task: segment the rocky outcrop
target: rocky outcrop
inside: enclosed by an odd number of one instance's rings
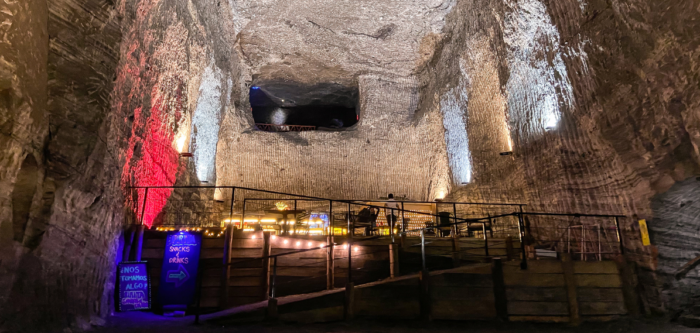
[[[109,146],[110,133],[107,129],[113,77],[117,60],[120,30],[113,5],[105,1],[36,1],[4,2],[0,15],[4,15],[2,28],[0,89],[3,101],[0,107],[0,160],[0,189],[0,261],[0,328],[11,331],[54,332],[70,326],[81,330],[104,321],[100,319],[109,313],[113,268],[122,220],[121,197],[117,185],[118,166]]]

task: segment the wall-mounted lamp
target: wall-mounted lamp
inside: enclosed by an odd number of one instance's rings
[[[184,152],[179,154],[180,156],[181,157],[185,157],[190,158],[188,157],[193,157],[193,153],[188,152]]]
[[[513,155],[513,152],[511,151],[507,152],[501,152],[500,155],[503,156],[509,156]]]

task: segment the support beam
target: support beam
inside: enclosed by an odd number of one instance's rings
[[[400,275],[399,256],[399,248],[398,244],[389,244],[389,248],[390,270],[390,278],[394,278],[399,275]]]
[[[326,269],[327,285],[327,290],[331,290],[334,289],[335,282],[334,257],[334,238],[331,234],[327,238],[327,247],[326,245],[327,253],[327,265]]]
[[[347,321],[352,321],[354,318],[355,296],[354,283],[350,282],[346,284],[345,292],[344,313],[344,319]]]
[[[271,234],[266,232],[260,232],[260,236],[264,239],[262,251],[262,271],[261,275],[262,297],[263,300],[268,300],[270,293],[270,264],[271,262],[269,257],[271,253]]]
[[[266,320],[271,321],[276,321],[278,318],[278,303],[276,298],[272,298],[268,299],[268,304],[266,314]]]
[[[453,267],[456,268],[460,266],[461,264],[461,252],[459,240],[459,235],[455,232],[453,232],[452,243],[452,255]]]
[[[506,247],[507,262],[508,261],[510,261],[514,259],[515,257],[514,246],[513,242],[513,238],[510,236],[508,236],[505,241]]]
[[[492,275],[494,292],[496,312],[498,318],[504,321],[508,320],[507,300],[506,291],[503,268],[501,258],[493,258],[492,263]]]
[[[224,251],[222,265],[222,272],[220,284],[221,288],[219,303],[219,307],[222,309],[228,308],[229,284],[231,272],[230,264],[231,260],[231,250],[234,230],[233,229],[234,224],[230,222],[226,227],[224,239]]]
[[[432,320],[431,315],[431,304],[430,285],[429,272],[425,269],[419,272],[420,290],[420,311],[421,319],[427,321]]]
[[[567,292],[567,298],[569,306],[570,325],[577,326],[580,324],[580,317],[579,306],[577,296],[577,287],[574,270],[574,264],[569,253],[563,253],[561,256],[561,261]]]
[[[137,261],[141,261],[143,249],[143,240],[145,228],[146,228],[145,225],[141,225],[137,227],[137,228],[135,256],[134,260]]]
[[[135,226],[131,225],[125,232],[125,240],[122,257],[122,261],[130,261],[130,257],[133,241],[134,243],[135,233]]]
[[[641,315],[640,298],[640,294],[638,290],[638,281],[636,275],[636,263],[627,261],[624,255],[621,255],[614,258],[618,268],[622,282],[622,288],[625,305],[630,316],[637,317]]]

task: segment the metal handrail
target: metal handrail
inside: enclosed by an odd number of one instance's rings
[[[524,221],[524,216],[559,216],[582,217],[595,217],[614,218],[619,240],[620,251],[624,255],[624,247],[623,240],[620,234],[619,219],[625,215],[548,213],[540,212],[523,212],[523,204],[507,204],[440,202],[435,203],[452,204],[455,208],[457,204],[508,206],[517,206],[519,211],[497,215],[477,218],[458,218],[454,209],[455,216],[448,218],[454,222],[409,230],[403,230],[395,234],[393,230],[395,225],[389,226],[392,243],[395,243],[395,235],[406,235],[412,232],[421,232],[421,253],[423,270],[427,269],[425,246],[425,232],[433,229],[451,227],[455,232],[459,225],[474,223],[481,224],[484,232],[485,254],[488,258],[488,237],[486,231],[486,223],[493,225],[493,219],[517,215],[522,257],[521,262],[521,269],[527,269],[527,256],[525,250],[525,239],[528,233]],[[393,212],[420,214],[440,218],[440,215],[418,211],[406,210],[403,205],[405,203],[432,203],[434,202],[394,201],[402,204],[401,208],[391,208],[363,203],[357,200],[338,200],[273,191],[234,186],[136,186],[131,189],[145,189],[143,206],[139,222],[143,224],[146,204],[149,189],[232,189],[230,214],[232,218],[235,199],[235,190],[242,190],[296,197],[287,199],[244,198],[244,202],[248,200],[308,200],[329,202],[331,212],[334,203],[347,204],[349,213],[352,209],[352,205],[382,209],[389,209]],[[268,255],[257,258],[251,258],[240,261],[221,264],[222,268],[227,267],[247,261],[271,259],[276,263],[278,257],[329,248],[333,249],[336,244],[334,242],[321,247]],[[352,246],[356,245],[352,238],[355,225],[348,215],[348,281],[352,281]],[[202,281],[202,265],[198,274],[197,305],[195,323],[199,323]],[[375,238],[359,239],[357,243],[370,240]],[[276,279],[276,264],[275,266],[272,279]],[[376,202],[382,200],[367,200],[367,202]]]

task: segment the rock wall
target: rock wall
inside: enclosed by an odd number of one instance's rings
[[[224,115],[216,155],[216,185],[232,185],[335,198],[378,198],[391,192],[411,198],[424,200],[444,197],[449,190],[450,184],[441,118],[436,107],[424,116],[418,113],[420,91],[415,73],[432,51],[431,44],[444,25],[444,18],[456,1],[403,1],[371,3],[359,1],[340,4],[332,0],[302,2],[274,1],[255,2],[231,0],[238,37],[235,46],[239,54],[243,76],[233,79],[240,81],[234,108]],[[319,91],[359,90],[359,123],[348,130],[335,132],[319,131],[280,134],[255,131],[247,91],[253,84],[300,101]]]
[[[68,327],[84,329],[103,322],[103,317],[109,314],[113,267],[122,220],[121,197],[117,185],[118,166],[108,142],[110,138],[108,127],[110,99],[120,33],[115,10],[108,1],[32,1],[6,1],[0,5],[3,24],[0,46],[0,76],[2,101],[0,108],[0,160],[0,291],[0,329],[15,332],[56,332]]]
[[[678,284],[669,282],[670,266],[681,264],[697,248],[669,244],[672,235],[692,236],[683,231],[698,225],[688,214],[667,215],[669,208],[663,205],[663,196],[652,206],[652,197],[667,191],[673,184],[698,174],[697,126],[698,104],[698,68],[695,62],[699,50],[696,19],[700,1],[572,1],[503,1],[459,4],[453,12],[459,14],[447,20],[448,39],[431,72],[424,74],[428,95],[439,91],[443,100],[455,102],[442,103],[443,112],[455,106],[465,111],[467,140],[471,159],[471,183],[457,188],[449,196],[455,200],[514,201],[526,203],[531,211],[598,213],[617,213],[630,216],[622,221],[626,232],[628,256],[639,263],[647,311],[680,309],[700,292],[693,282],[683,283],[683,289],[673,289]],[[644,247],[639,242],[636,219],[648,219],[653,233],[660,233],[658,246]],[[676,202],[693,191],[670,193]],[[512,138],[512,156],[498,156],[509,149],[508,137]],[[685,227],[675,228],[665,222],[674,220]],[[506,126],[502,126],[505,112]]]

